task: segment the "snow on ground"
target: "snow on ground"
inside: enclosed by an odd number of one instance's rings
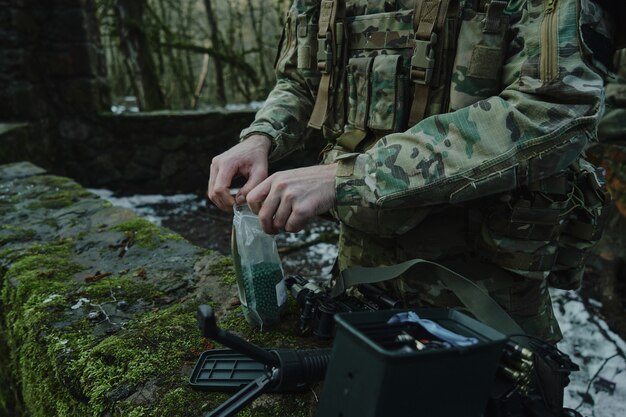
[[[605,321],[594,313],[589,311],[578,293],[572,291],[552,290],[554,308],[564,336],[558,347],[580,366],[580,371],[571,374],[571,382],[565,393],[565,406],[579,411],[586,417],[626,417],[626,342],[610,330]],[[166,219],[175,218],[183,214],[188,215],[206,206],[206,200],[193,194],[165,195],[139,195],[124,197],[117,197],[109,190],[90,190],[115,205],[129,208],[159,225]],[[308,276],[316,275],[320,278],[328,278],[337,251],[335,246],[327,243],[319,243],[307,248],[305,254],[289,260],[291,269]],[[280,235],[277,241],[290,244],[304,240],[309,241],[316,239],[323,231],[328,231],[328,226],[317,225],[305,232]],[[587,300],[587,303],[596,308],[601,307],[596,300]],[[318,265],[317,269],[309,269],[312,264]]]
[[[622,417],[626,415],[626,342],[613,332],[601,317],[590,314],[578,293],[572,291],[552,290],[553,302],[556,314],[565,339],[558,346],[563,352],[569,355],[574,362],[580,366],[580,371],[571,374],[571,382],[565,393],[565,406],[577,410],[585,416],[602,417]],[[615,384],[614,393],[611,388],[611,383]]]
[[[89,191],[112,203],[116,206],[130,209],[150,221],[160,226],[165,219],[198,210],[201,206],[206,206],[206,201],[203,199],[199,199],[197,195],[193,194],[159,195],[144,195],[116,196],[112,191],[104,189],[89,189]],[[169,206],[166,213],[156,208],[161,205]]]

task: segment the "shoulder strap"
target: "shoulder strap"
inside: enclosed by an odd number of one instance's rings
[[[437,36],[441,34],[444,24],[450,0],[416,0],[414,11],[415,48],[411,61],[411,70],[410,79],[415,84],[409,119],[409,126],[413,126],[424,118],[430,90],[430,84],[435,68]]]
[[[380,282],[396,278],[409,271],[414,274],[419,274],[422,279],[437,279],[442,281],[457,297],[466,308],[479,320],[499,331],[508,335],[525,333],[519,325],[482,289],[470,280],[455,272],[437,263],[418,258],[395,265],[370,268],[358,266],[351,267],[341,271],[334,286],[331,291],[331,295],[335,297],[341,294],[349,287],[360,284],[368,284]]]
[[[337,46],[343,43],[344,34],[338,32],[336,23],[338,19],[342,18],[345,11],[345,4],[344,0],[322,0],[320,6],[320,12],[317,38],[318,42],[317,62],[318,68],[321,73],[321,78],[315,103],[308,125],[316,129],[321,129],[326,119],[329,106],[329,95],[332,84],[334,82],[333,73],[336,65],[341,58],[342,53]]]

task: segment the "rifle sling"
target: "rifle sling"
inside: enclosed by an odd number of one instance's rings
[[[360,284],[371,284],[396,278],[409,271],[415,275],[419,275],[421,280],[431,277],[444,283],[447,288],[452,291],[465,307],[479,320],[499,331],[506,335],[525,334],[524,330],[516,323],[502,307],[498,304],[482,289],[470,280],[455,272],[437,263],[418,258],[395,265],[369,268],[368,267],[354,266],[341,271],[331,292],[332,297],[340,296],[347,288]]]

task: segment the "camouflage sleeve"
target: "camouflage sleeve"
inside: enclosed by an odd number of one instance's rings
[[[508,47],[502,75],[503,90],[499,94],[452,112],[426,118],[406,132],[386,135],[367,152],[340,160],[336,185],[337,205],[359,205],[369,207],[412,207],[444,203],[456,203],[515,188],[520,185],[550,176],[562,170],[576,160],[591,140],[595,139],[597,122],[603,108],[603,77],[592,66],[588,48],[579,39],[580,25],[584,23],[602,25],[588,0],[559,0],[555,11],[556,25],[546,27],[544,9],[548,3],[540,0],[511,0],[509,6],[513,38]],[[543,81],[547,70],[553,77]],[[554,42],[552,49],[546,37]]]
[[[314,10],[305,6],[303,0],[295,0],[289,11],[279,50],[275,68],[277,81],[273,89],[268,96],[262,108],[258,111],[252,124],[241,132],[239,139],[243,140],[254,134],[265,134],[272,139],[273,145],[270,157],[271,161],[281,159],[299,146],[308,132],[307,124],[314,105],[314,99],[302,74],[298,69],[297,54],[297,30],[298,16],[308,16],[313,19]]]

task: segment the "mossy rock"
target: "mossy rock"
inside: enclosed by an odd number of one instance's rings
[[[284,321],[270,331],[261,332],[247,325],[240,308],[233,302],[236,292],[232,262],[219,254],[193,246],[171,231],[156,226],[123,209],[111,207],[69,179],[39,174],[11,176],[11,168],[0,167],[0,208],[0,267],[0,416],[202,416],[225,400],[228,395],[194,391],[187,383],[193,365],[202,351],[216,347],[214,343],[202,338],[196,325],[196,309],[200,303],[210,303],[218,314],[221,326],[265,347],[310,347],[320,345],[310,339],[298,337],[295,330],[299,312],[293,301],[289,304]],[[314,414],[315,392],[308,391],[302,394],[262,396],[238,415],[244,416],[309,416]]]

